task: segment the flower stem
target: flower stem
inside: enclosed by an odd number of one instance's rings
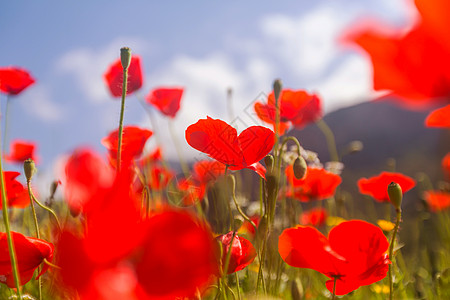
[[[1,188],[2,208],[4,223],[7,237],[8,249],[10,257],[14,280],[15,285],[17,288],[17,293],[18,299],[22,299],[22,289],[21,291],[19,272],[17,263],[17,259],[11,232],[8,213],[8,205],[6,189],[2,165],[2,157],[0,157],[0,184]],[[1,143],[1,138],[0,141]],[[0,148],[1,150],[1,145]]]
[[[38,239],[40,239],[40,235],[39,226],[35,209],[34,204],[33,197],[31,189],[30,180],[27,180],[27,187],[30,200],[30,205],[31,205],[34,222],[36,233],[37,240]],[[38,296],[40,300],[42,299],[42,284],[41,277],[39,277],[38,282]],[[39,275],[41,267],[40,266],[37,270],[37,271]]]
[[[118,141],[117,158],[117,172],[119,172],[121,167],[121,152],[122,146],[123,126],[124,114],[125,106],[125,102],[127,89],[128,73],[128,68],[123,68],[123,77],[122,90],[121,107],[119,123]]]
[[[395,240],[401,219],[401,209],[396,209],[397,214],[397,218],[395,226],[393,232],[389,248],[389,259],[390,259],[392,263],[389,265],[389,269],[388,273],[389,277],[389,299],[392,300],[393,298],[393,282],[392,265],[394,260],[393,259],[393,255]]]
[[[336,290],[337,276],[334,276],[333,286],[332,299],[333,300],[337,299],[336,298]]]
[[[325,136],[327,143],[328,148],[330,155],[330,160],[333,161],[339,161],[339,158],[334,135],[330,128],[329,127],[323,119],[321,119],[316,122],[316,124]]]

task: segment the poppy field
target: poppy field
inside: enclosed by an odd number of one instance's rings
[[[304,87],[285,87],[281,79],[275,79],[266,97],[253,101],[252,110],[260,123],[237,127],[232,121],[200,114],[199,120],[185,128],[172,128],[172,122],[183,107],[184,86],[162,86],[147,92],[142,104],[166,117],[174,142],[182,137],[201,159],[189,160],[182,156],[181,146],[177,148],[178,161],[168,160],[162,144],[150,149],[145,144],[161,135],[155,127],[146,127],[124,123],[125,106],[143,86],[143,58],[124,46],[103,74],[104,87],[117,102],[118,123],[101,141],[105,155],[83,145],[73,150],[64,159],[62,176],[55,179],[45,193],[35,189],[39,162],[36,152],[38,141],[27,141],[12,137],[0,160],[1,214],[0,221],[0,299],[126,299],[293,299],[450,299],[450,144],[435,168],[438,174],[407,174],[393,164],[379,167],[379,172],[349,183],[357,187],[358,193],[351,193],[343,188],[345,164],[343,158],[365,150],[361,141],[352,141],[345,150],[338,148],[332,127],[325,122],[320,91],[310,91]],[[450,3],[446,0],[414,0],[420,21],[406,30],[381,30],[374,24],[345,32],[343,40],[360,51],[373,65],[373,90],[389,92],[382,101],[400,103],[403,109],[430,109],[421,126],[450,133]],[[0,101],[9,101],[39,83],[25,67],[0,67]],[[301,132],[308,126],[317,126],[326,142],[328,156],[325,160],[313,149],[305,148]],[[4,162],[24,167],[22,172],[6,170]],[[0,149],[4,149],[7,128],[0,128]]]

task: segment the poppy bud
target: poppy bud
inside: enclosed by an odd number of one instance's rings
[[[269,174],[270,173],[271,173],[273,168],[274,160],[273,156],[269,154],[264,158],[264,160],[265,164]]]
[[[54,197],[54,195],[56,192],[58,185],[62,183],[58,180],[56,180],[52,182],[50,188],[50,194],[51,196],[49,197]]]
[[[280,98],[280,96],[282,89],[282,83],[280,79],[276,79],[273,84],[273,88],[275,99],[277,102]]]
[[[302,179],[305,177],[307,170],[307,166],[306,162],[302,156],[300,156],[295,159],[293,166],[294,175],[296,179]]]
[[[123,68],[124,69],[128,69],[129,65],[130,67],[131,59],[131,49],[127,47],[124,47],[120,49],[121,55],[120,54],[121,60],[121,64]]]
[[[401,209],[402,195],[402,191],[401,187],[398,183],[392,182],[388,185],[388,193],[390,201],[392,204],[396,209],[396,210],[400,210]]]
[[[33,160],[32,159],[28,159],[24,161],[24,172],[28,183],[29,182],[30,182],[32,178],[32,177],[37,170],[35,166],[35,164]]]
[[[353,154],[362,151],[363,147],[363,143],[361,141],[357,140],[356,141],[352,141],[348,146],[348,153],[351,154]]]

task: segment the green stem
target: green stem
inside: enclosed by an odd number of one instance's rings
[[[119,123],[118,141],[117,158],[117,172],[119,172],[121,167],[121,154],[122,146],[123,126],[124,114],[125,106],[125,102],[127,89],[128,73],[128,68],[124,68],[123,71],[122,95],[121,102],[121,107]]]
[[[9,119],[10,102],[10,98],[7,94],[6,99],[5,118],[5,126],[3,146],[3,152],[7,151],[4,149],[8,149],[8,139],[7,135],[8,131]]]
[[[389,275],[389,299],[392,300],[393,298],[393,281],[392,266],[394,262],[393,255],[394,246],[395,242],[396,235],[398,230],[401,219],[401,209],[397,209],[397,218],[396,222],[392,236],[389,248],[389,259],[391,260],[391,264],[389,266],[388,277]]]
[[[27,180],[27,187],[30,200],[30,205],[31,205],[34,222],[36,233],[37,240],[38,239],[40,239],[40,235],[39,226],[35,209],[33,199],[30,182],[31,181]],[[40,300],[42,299],[42,282],[41,277],[39,277],[38,282],[38,296]],[[37,272],[40,273],[41,267],[38,267]]]
[[[241,300],[240,286],[238,273],[236,272],[235,271],[236,287],[238,295],[238,299]]]
[[[279,155],[278,165],[277,166],[280,171],[281,169],[281,162],[283,153],[283,149],[285,145],[286,145],[288,141],[292,141],[297,145],[298,149],[298,156],[302,155],[301,154],[301,146],[299,142],[296,137],[291,136],[287,136],[289,137],[284,138],[282,144],[280,148]]]
[[[321,119],[316,122],[316,124],[320,130],[321,130],[324,135],[326,139],[328,148],[330,155],[330,160],[333,161],[339,161],[339,158],[334,135],[330,128],[329,127],[323,119]]]
[[[50,208],[44,205],[39,201],[37,199],[34,195],[31,189],[30,188],[31,195],[35,203],[43,209],[47,211],[51,214],[52,214],[56,221],[56,223],[60,232],[62,231],[62,228],[58,218],[55,212]]]
[[[17,262],[17,259],[11,232],[8,213],[8,205],[6,189],[5,181],[3,172],[2,163],[2,158],[0,155],[0,179],[2,204],[2,208],[4,223],[7,237],[9,256],[10,254],[11,263],[13,274],[15,285],[17,288],[17,295],[19,299],[22,299],[22,293],[20,284],[20,280]]]
[[[335,300],[336,298],[336,289],[337,277],[335,276],[334,278],[333,285],[332,300]]]

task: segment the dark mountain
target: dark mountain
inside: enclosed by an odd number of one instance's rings
[[[390,171],[394,166],[396,171],[415,178],[422,172],[428,175],[431,181],[435,182],[444,178],[441,167],[441,161],[445,154],[450,151],[450,130],[424,127],[424,121],[429,112],[435,108],[418,111],[405,109],[387,100],[368,102],[335,111],[325,116],[324,120],[334,133],[338,150],[341,154],[345,150],[349,143],[355,140],[361,141],[364,147],[361,152],[344,156],[341,161],[346,165],[342,174],[343,180],[342,189],[348,191],[355,197],[360,197],[356,183],[360,177],[372,177],[383,171]],[[325,162],[329,160],[329,155],[325,137],[318,127],[314,124],[303,129],[289,132],[297,137],[304,148],[317,152],[321,161]],[[405,196],[405,201],[409,198],[417,198],[418,187],[413,190]]]

